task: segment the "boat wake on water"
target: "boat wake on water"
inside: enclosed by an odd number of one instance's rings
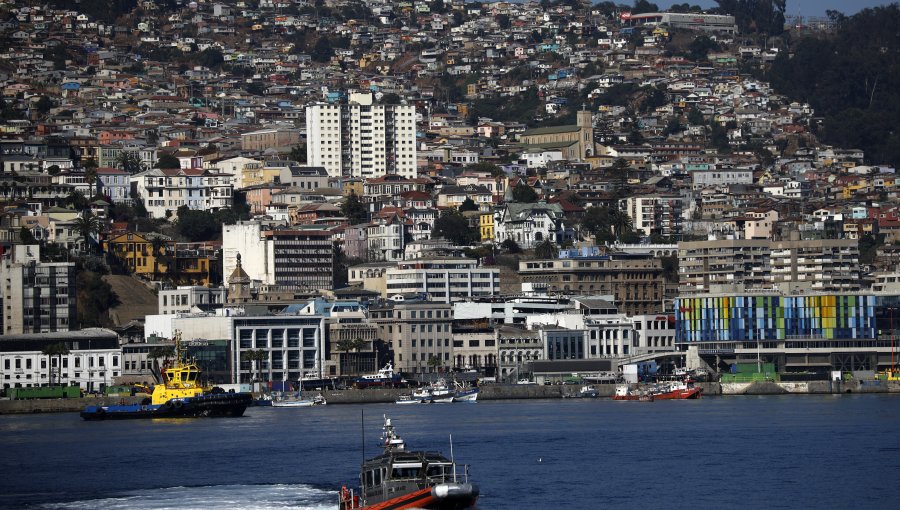
[[[133,510],[173,510],[228,509],[255,510],[334,510],[338,492],[320,489],[312,486],[299,484],[287,484],[283,485],[233,485],[186,487],[176,487],[131,491],[112,497],[46,504],[39,507],[43,509],[74,510],[84,509],[111,510],[126,509]]]

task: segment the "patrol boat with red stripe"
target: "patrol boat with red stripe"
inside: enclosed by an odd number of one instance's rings
[[[386,510],[405,509],[460,510],[474,507],[479,494],[479,487],[468,482],[468,466],[463,466],[462,483],[458,479],[454,461],[438,453],[406,450],[405,443],[396,433],[390,419],[385,416],[382,437],[383,454],[365,461],[362,466],[361,485],[358,494],[343,487],[340,493],[339,510]]]

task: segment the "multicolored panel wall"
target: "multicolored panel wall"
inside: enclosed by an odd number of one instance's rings
[[[875,297],[863,295],[754,296],[707,296],[679,298],[675,300],[676,343],[708,342],[773,341],[778,340],[812,338],[837,339],[875,339]]]

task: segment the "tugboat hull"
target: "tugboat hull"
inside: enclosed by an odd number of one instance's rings
[[[249,393],[215,393],[180,399],[173,399],[161,405],[143,405],[139,404],[103,406],[89,406],[79,413],[83,419],[90,421],[128,419],[165,418],[200,417],[241,417],[253,399]]]

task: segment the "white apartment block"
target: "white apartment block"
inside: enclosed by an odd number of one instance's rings
[[[176,219],[175,211],[183,205],[192,210],[214,211],[232,206],[233,187],[231,175],[195,168],[191,169],[153,169],[142,172],[131,177],[131,182],[135,184],[137,192],[151,217],[156,218],[165,218],[168,210],[172,220]]]
[[[371,178],[391,174],[412,178],[416,177],[416,114],[414,105],[383,105],[373,104],[371,94],[351,94],[349,104],[315,104],[308,106],[306,111],[307,133],[307,165],[324,167],[331,177]]]
[[[469,297],[492,296],[499,294],[499,269],[479,267],[476,259],[453,258],[435,259],[419,259],[398,263],[397,268],[388,268],[385,275],[386,281],[386,298],[404,294],[421,293],[427,295],[427,299],[437,302],[450,303]]]
[[[633,196],[619,201],[620,208],[626,212],[632,220],[633,228],[642,235],[649,236],[654,233],[666,236],[673,236],[681,233],[682,223],[682,198],[678,196],[650,195],[646,196]]]
[[[0,316],[0,334],[4,335],[68,331],[77,326],[75,272],[75,262],[44,263],[40,261],[40,245],[14,245],[10,251],[0,259],[0,303],[2,303],[2,316]]]
[[[195,308],[205,311],[223,306],[226,296],[226,287],[184,286],[179,286],[175,289],[160,290],[158,296],[158,314],[165,315],[194,312]]]

